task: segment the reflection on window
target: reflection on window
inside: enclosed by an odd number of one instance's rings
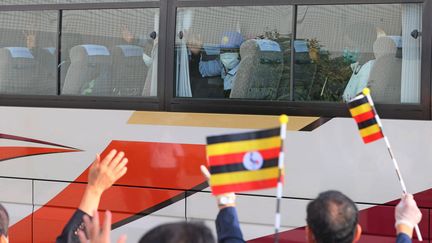
[[[302,6],[298,8],[295,48],[294,79],[295,84],[294,100],[344,101],[351,99],[365,87],[370,87],[375,101],[379,103],[420,103],[420,69],[421,37],[411,34],[416,31],[421,31],[422,8],[420,4],[399,4],[383,5],[346,5]]]
[[[157,96],[157,60],[158,36],[157,38],[159,13],[159,9],[111,9],[109,10],[92,10],[64,11],[62,24],[61,55],[61,70],[62,94],[69,95],[105,96]]]
[[[292,6],[256,6],[254,7],[222,7],[200,8],[179,8],[177,13],[176,40],[176,74],[175,83],[177,97],[214,98],[225,98],[275,100],[289,98],[291,29]]]
[[[56,43],[57,13],[50,11],[41,11],[37,12],[0,12],[0,21],[2,25],[0,32],[0,93],[7,94],[25,94],[54,95],[57,93],[56,76]]]

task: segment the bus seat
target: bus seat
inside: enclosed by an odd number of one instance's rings
[[[252,39],[244,42],[240,48],[240,53],[241,59],[231,92],[230,98],[264,99],[269,100],[276,99],[279,85],[282,76],[283,66],[283,54],[279,45],[279,44],[271,40],[258,40]]]
[[[397,57],[397,46],[393,39],[387,36],[382,36],[376,40],[373,46],[374,54],[376,59],[370,73],[368,81],[368,85],[370,88],[375,102],[380,103],[400,103],[401,95],[401,81],[402,59]]]
[[[33,55],[28,48],[24,47],[5,47],[0,49],[0,93],[27,94],[32,94],[34,85],[33,84],[33,73],[37,70],[36,61]]]
[[[147,75],[148,69],[143,60],[144,49],[141,47],[133,45],[118,45],[113,48],[113,56],[112,75],[113,79],[112,83],[113,95],[126,96],[141,96],[144,87],[144,83]]]
[[[107,96],[112,95],[112,90],[110,86],[111,80],[111,56],[109,51],[105,46],[99,45],[85,44],[87,45],[82,45],[74,46],[70,51],[70,57],[71,63],[67,71],[62,91],[63,94],[80,95],[92,95]]]

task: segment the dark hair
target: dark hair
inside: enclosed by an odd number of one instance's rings
[[[358,209],[352,200],[340,192],[336,191],[325,191],[327,192],[320,193],[318,197],[307,205],[307,223],[314,236],[317,243],[352,243],[358,220]]]
[[[140,239],[139,243],[148,243],[152,242],[165,243],[215,243],[213,236],[209,228],[202,223],[188,222],[180,222],[174,223],[165,224],[158,226],[154,228],[148,232]]]
[[[7,237],[8,235],[9,217],[9,216],[5,208],[0,204],[0,236],[3,235]]]

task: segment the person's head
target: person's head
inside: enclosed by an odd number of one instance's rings
[[[242,36],[239,32],[225,32],[222,36],[220,48],[220,59],[223,65],[228,69],[232,69],[237,66],[240,61],[239,51],[240,47],[244,40]]]
[[[309,203],[307,207],[307,225],[306,229],[308,242],[325,243],[349,243],[356,242],[359,240],[361,233],[361,228],[358,222],[358,209],[352,200],[340,192],[336,191],[325,191],[327,192],[320,193],[318,197]]]
[[[5,208],[0,204],[0,243],[4,243],[8,242],[8,232],[9,220],[9,216]]]
[[[140,239],[139,243],[149,243],[153,242],[166,243],[216,243],[210,230],[210,229],[201,223],[187,222],[179,222],[177,223],[173,223],[165,224],[158,226],[154,228],[148,232]]]

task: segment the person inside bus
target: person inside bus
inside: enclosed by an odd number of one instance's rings
[[[199,38],[193,41],[188,41],[188,45],[192,55],[190,69],[194,69],[197,65],[193,61],[199,56],[198,68],[199,72],[203,78],[216,76],[220,75],[223,80],[224,97],[228,99],[233,85],[240,61],[239,49],[244,40],[242,36],[239,32],[228,31],[223,34],[221,39],[219,59],[209,60],[205,60],[201,51],[206,49]]]
[[[57,237],[56,242],[59,243],[64,243],[79,242],[78,232],[84,229],[85,225],[83,217],[95,215],[103,192],[110,188],[116,181],[126,174],[128,160],[125,156],[124,152],[118,152],[115,150],[111,150],[102,160],[98,154],[90,167],[88,177],[88,183],[78,208],[63,229],[61,235]]]
[[[10,221],[8,213],[6,209],[0,203],[0,243],[8,243],[8,235],[9,221]]]
[[[223,80],[221,76],[222,65],[219,60],[220,50],[219,46],[214,45],[204,44],[200,35],[191,31],[184,31],[184,38],[186,38],[186,45],[188,49],[189,59],[189,76],[192,96],[196,98],[224,98],[223,91]],[[203,73],[200,69],[200,62],[202,67],[205,62],[207,67],[215,69],[213,70],[208,70]]]

